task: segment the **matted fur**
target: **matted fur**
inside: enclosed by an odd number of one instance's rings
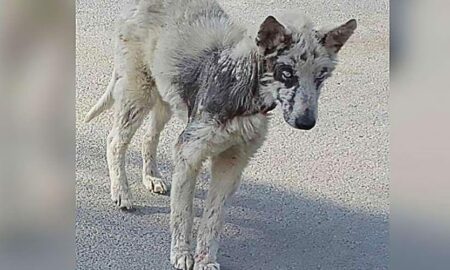
[[[224,203],[239,186],[242,172],[250,159],[264,141],[267,130],[268,120],[267,112],[280,103],[286,123],[298,129],[311,129],[317,120],[317,105],[323,81],[330,76],[336,65],[336,54],[356,28],[356,22],[352,20],[341,26],[326,31],[314,28],[310,20],[298,14],[292,13],[282,16],[280,21],[270,15],[262,23],[256,36],[252,39],[245,29],[237,25],[233,21],[214,0],[187,0],[183,1],[136,0],[119,18],[115,40],[115,54],[113,75],[105,93],[86,116],[87,123],[107,108],[113,107],[114,115],[113,126],[107,141],[107,157],[111,181],[111,198],[121,209],[132,209],[132,201],[125,170],[125,154],[132,137],[148,113],[151,114],[149,127],[142,146],[143,164],[143,184],[151,191],[165,194],[168,185],[162,180],[156,164],[156,156],[160,133],[174,113],[187,123],[174,149],[174,166],[171,195],[171,224],[172,238],[170,262],[177,269],[220,269],[216,259],[220,233],[223,223]],[[194,258],[192,251],[193,199],[196,179],[203,162],[207,158],[211,159],[211,182],[197,239],[197,245]]]

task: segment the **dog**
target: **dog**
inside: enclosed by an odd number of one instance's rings
[[[239,187],[242,173],[252,156],[262,144],[266,135],[270,111],[277,106],[281,107],[284,119],[289,125],[297,129],[309,130],[315,126],[318,115],[318,99],[325,80],[330,77],[337,64],[337,54],[356,29],[357,25],[354,19],[337,27],[328,29],[315,29],[311,21],[300,14],[289,13],[279,18],[268,16],[260,25],[255,38],[251,37],[245,29],[235,23],[215,0],[187,0],[183,1],[137,0],[120,16],[115,37],[114,66],[111,80],[105,93],[86,116],[86,123],[107,109],[113,107],[114,117],[112,129],[107,138],[107,158],[111,183],[111,198],[120,209],[132,209],[132,201],[125,170],[125,154],[131,139],[148,114],[150,123],[142,145],[143,165],[143,183],[148,190],[158,193],[168,192],[168,184],[164,182],[157,167],[156,156],[160,133],[173,114],[179,116],[187,124],[175,145],[173,158],[174,166],[171,187],[171,247],[170,262],[175,269],[216,270],[221,268],[216,259],[220,232],[223,225],[224,203]],[[191,249],[193,218],[193,201],[196,178],[203,163],[208,157],[211,161],[211,182],[202,219],[198,233],[195,257]]]

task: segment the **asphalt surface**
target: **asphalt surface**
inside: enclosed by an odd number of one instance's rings
[[[310,16],[318,25],[333,25],[356,17],[359,29],[340,53],[340,62],[332,78],[327,81],[320,102],[318,123],[312,131],[301,131],[290,128],[282,119],[280,111],[275,109],[267,140],[245,172],[242,186],[228,205],[224,230],[218,260],[224,270],[263,269],[388,269],[388,217],[389,213],[388,116],[389,55],[388,51],[389,1],[356,0],[342,1],[285,1],[228,1],[219,1],[229,14],[241,23],[255,26],[271,13],[287,9],[299,9]],[[112,34],[115,18],[123,4],[121,0],[77,0],[76,65],[77,102],[76,189],[76,225],[77,269],[170,269],[169,258],[170,235],[169,228],[169,197],[148,193],[141,183],[141,167],[140,146],[144,128],[139,129],[128,152],[127,169],[137,211],[130,213],[122,212],[114,208],[109,196],[109,183],[105,153],[106,136],[111,125],[111,112],[105,113],[89,124],[83,124],[83,116],[105,90],[112,68]],[[159,150],[159,166],[165,178],[171,179],[171,147],[184,126],[173,118],[163,133]],[[197,216],[195,226],[197,227],[207,189],[209,175],[206,168],[200,176],[195,202]]]

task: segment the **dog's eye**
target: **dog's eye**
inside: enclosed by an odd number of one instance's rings
[[[285,70],[283,71],[282,72],[282,76],[285,78],[291,78],[292,77],[292,73],[290,71],[286,70]]]
[[[328,68],[323,68],[316,78],[315,79],[316,87],[318,88],[323,82],[325,79],[327,75],[328,77]]]
[[[297,84],[297,79],[293,71],[292,67],[285,65],[280,65],[282,66],[277,66],[275,69],[274,76],[275,80],[279,81],[285,84],[285,86],[289,88],[293,86],[296,82]]]
[[[326,76],[328,72],[328,67],[327,69],[326,67],[322,69],[317,78],[325,78],[325,76]]]
[[[286,81],[292,79],[293,77],[293,73],[292,68],[291,68],[288,66],[283,66],[285,67],[281,67],[280,71],[282,79]]]

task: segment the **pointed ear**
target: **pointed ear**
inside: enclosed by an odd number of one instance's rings
[[[347,41],[354,32],[357,26],[357,21],[353,19],[338,27],[333,29],[325,34],[321,40],[321,42],[325,48],[332,52],[333,53],[337,53]]]
[[[261,25],[256,39],[256,43],[259,48],[261,54],[265,56],[274,52],[278,49],[288,46],[291,42],[292,36],[289,34],[287,29],[281,24],[272,16],[268,16]]]

